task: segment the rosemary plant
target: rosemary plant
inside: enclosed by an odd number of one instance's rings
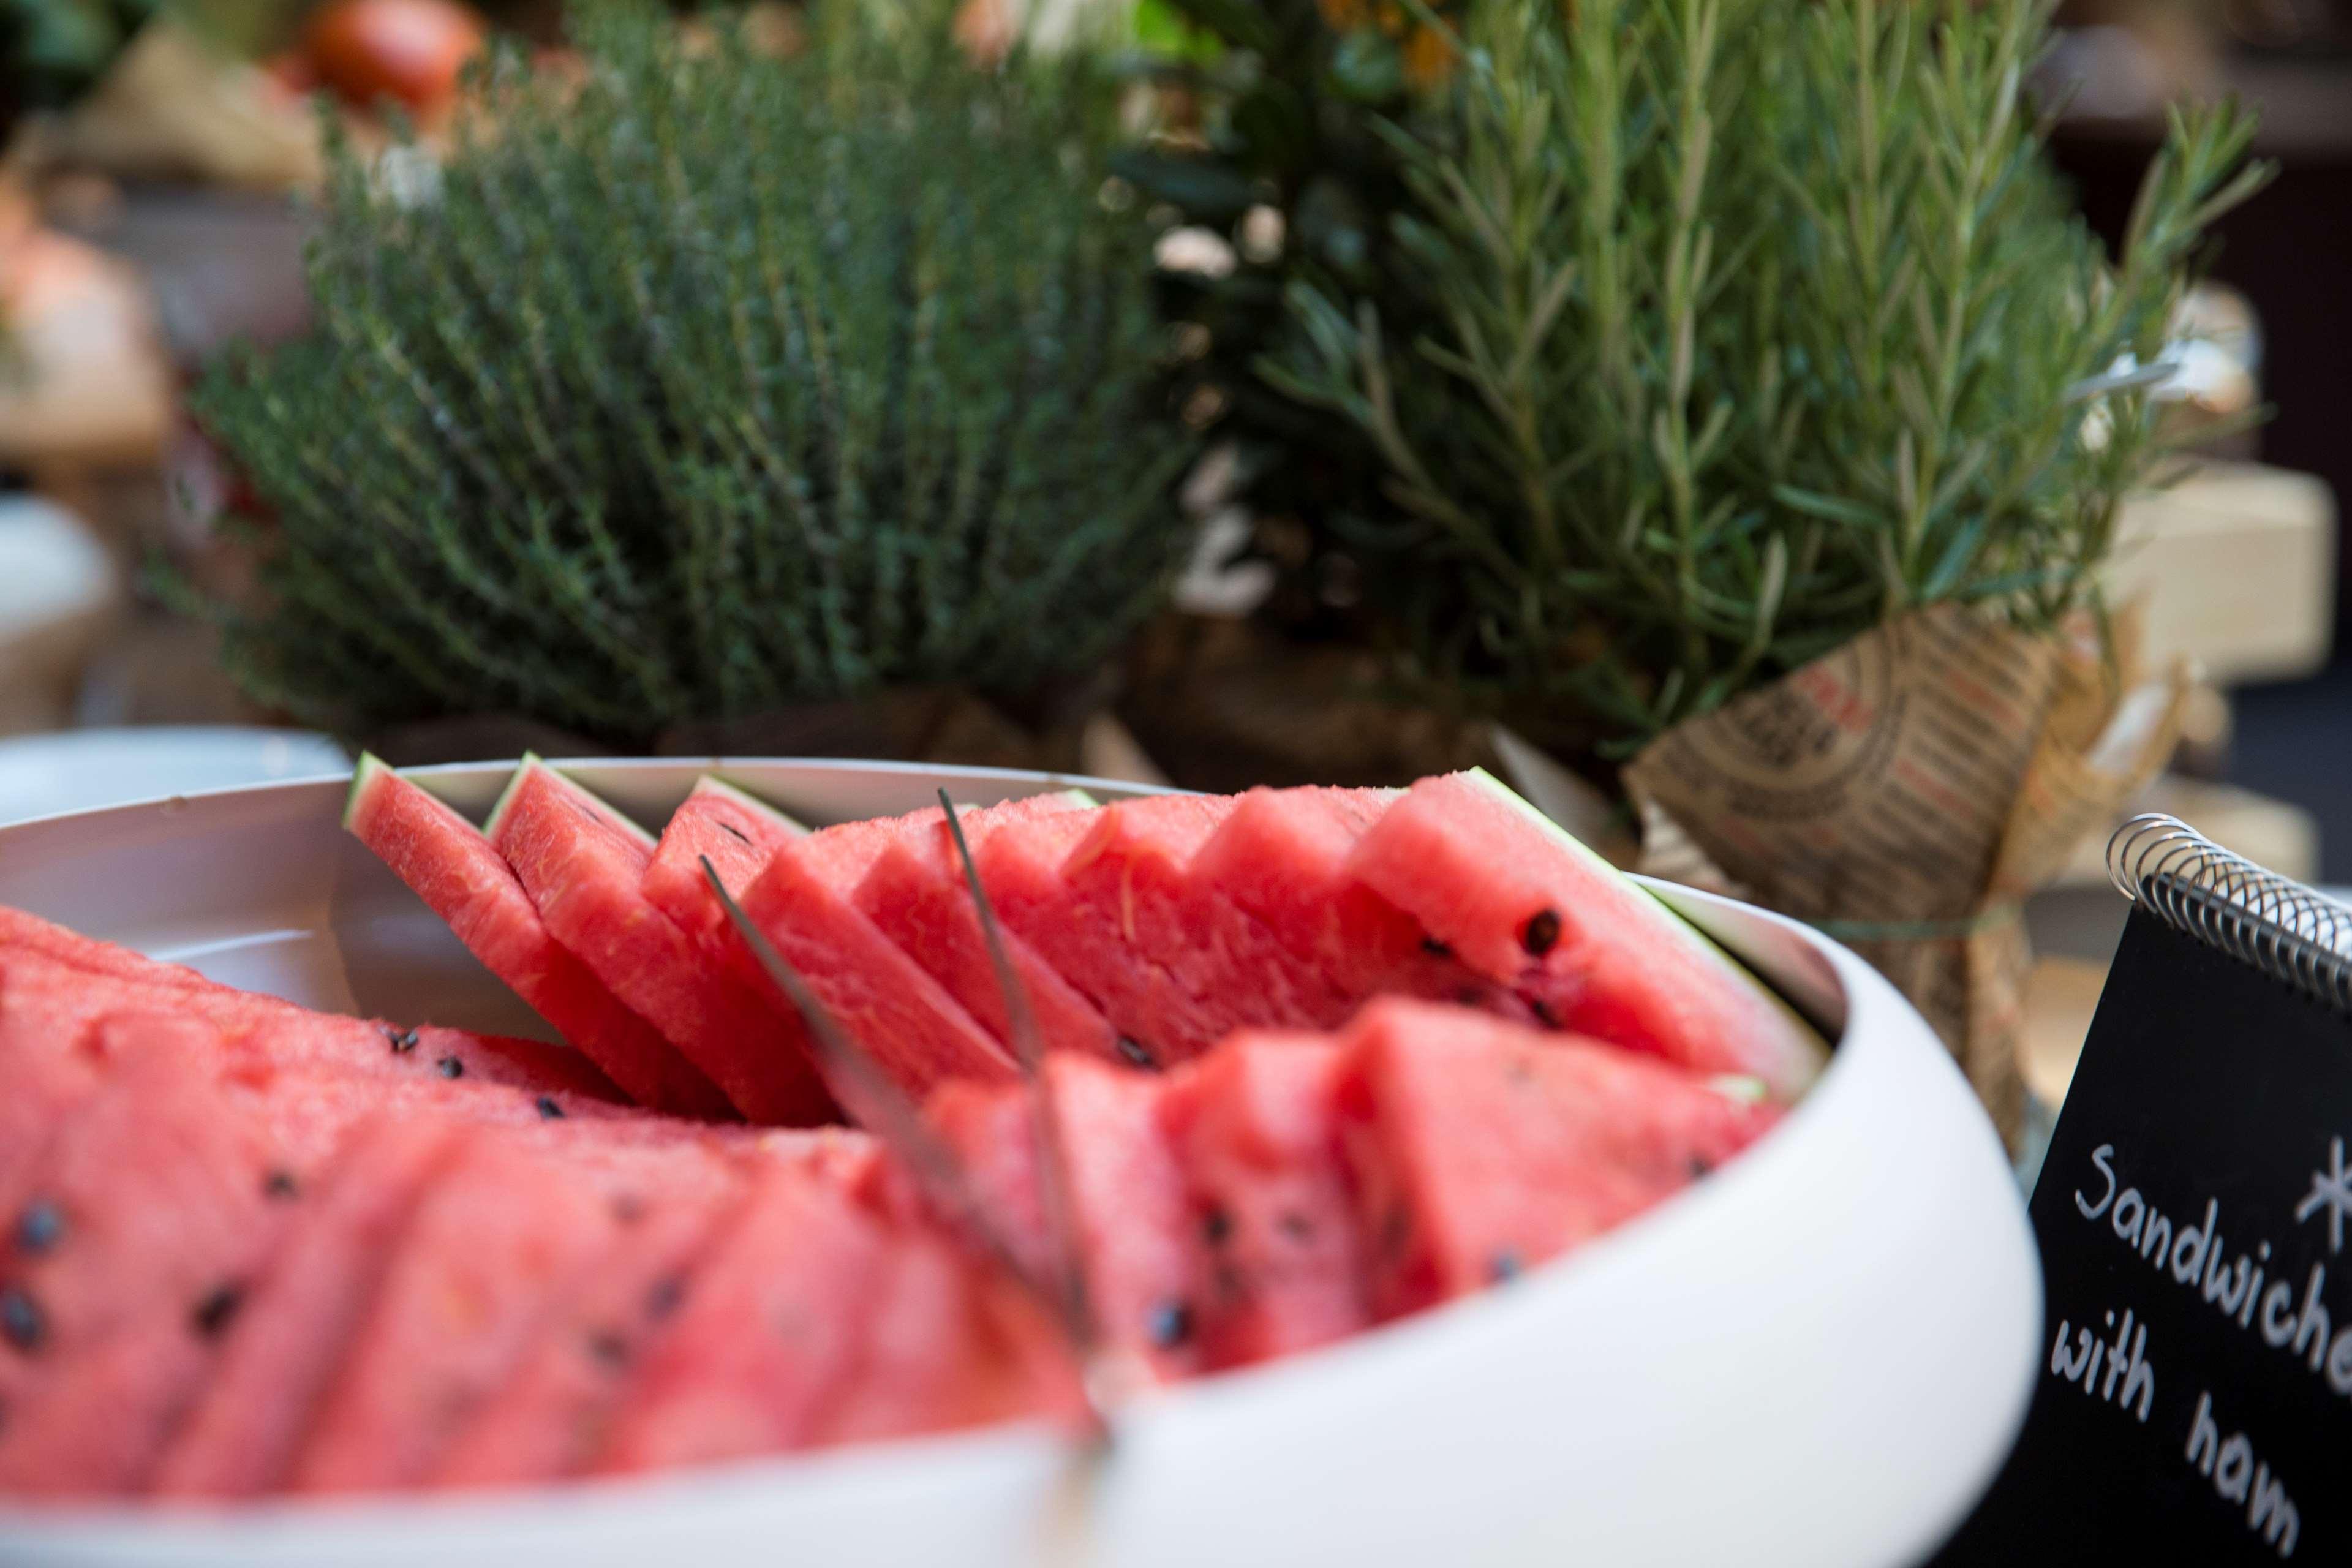
[[[588,67],[576,79],[540,76],[510,56],[491,66],[445,161],[424,179],[388,180],[339,148],[310,268],[318,326],[306,340],[219,365],[202,386],[198,412],[259,498],[260,600],[225,616],[230,667],[255,695],[340,732],[439,715],[503,710],[634,744],[666,726],[908,683],[960,683],[1016,702],[1088,677],[1157,604],[1185,542],[1171,491],[1190,441],[1165,411],[1144,219],[1101,199],[1116,99],[1081,58],[972,71],[952,53],[944,15],[839,5],[815,18],[807,47],[781,61],[730,36],[706,48],[637,10],[574,15]]]
[[[2025,78],[2047,36],[2042,0],[1487,0],[1471,9],[1452,110],[1433,135],[1391,132],[1412,197],[1397,221],[1402,300],[1293,287],[1305,339],[1265,366],[1283,392],[1345,415],[1380,450],[1385,499],[1346,528],[1369,603],[1411,679],[1545,737],[1600,738],[1621,752],[1912,607],[1966,601],[2041,627],[2094,599],[2121,496],[2147,479],[2165,446],[2151,395],[2169,318],[2212,220],[2263,180],[2243,160],[2252,124],[2230,106],[2177,116],[2116,258],[2069,212],[2048,163]],[[1405,342],[1391,321],[1431,322]]]

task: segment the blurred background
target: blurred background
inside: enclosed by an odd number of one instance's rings
[[[0,818],[339,765],[342,749],[225,675],[205,603],[236,596],[251,566],[221,520],[238,511],[241,482],[188,406],[188,391],[230,345],[287,342],[312,321],[303,263],[331,138],[344,141],[396,186],[404,172],[426,184],[465,64],[496,30],[557,69],[571,57],[562,0],[0,0]],[[2234,93],[2261,111],[2252,152],[2276,164],[2275,180],[2221,219],[2219,261],[2178,314],[2184,346],[2163,395],[2217,428],[2180,482],[2126,502],[2111,594],[2144,606],[2150,655],[2193,658],[2199,677],[2177,757],[2137,805],[2176,812],[2223,843],[2298,878],[2352,884],[2352,654],[2337,498],[2352,488],[2352,0],[2069,0],[2042,78],[2056,160],[2084,218],[2115,244],[2174,104]],[[2032,1005],[2050,1016],[2063,1067],[2114,921],[2092,844],[2030,913],[2043,964]],[[1097,770],[1233,786],[1150,724],[1087,728],[1076,763]],[[1179,586],[1177,607],[1197,628],[1255,609],[1248,571],[1202,571]],[[751,31],[789,47],[800,13],[772,4],[752,9]],[[1204,259],[1163,242],[1162,265],[1213,273],[1234,263],[1213,237]],[[978,0],[958,12],[958,33],[984,41],[1000,19]],[[1250,531],[1210,495],[1211,534]],[[1245,258],[1256,240],[1259,206],[1234,233]],[[853,722],[842,745],[887,746]],[[805,723],[766,749],[803,749]],[[513,732],[500,730],[479,744],[510,752]]]

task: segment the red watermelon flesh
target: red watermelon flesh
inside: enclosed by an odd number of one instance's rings
[[[543,1323],[520,1368],[445,1454],[435,1473],[435,1484],[475,1486],[574,1475],[599,1452],[631,1371],[683,1297],[688,1282],[742,1204],[760,1168],[777,1164],[844,1187],[862,1180],[873,1141],[845,1130],[706,1140],[706,1152],[725,1155],[683,1170],[675,1159],[616,1161],[616,1174],[598,1178],[628,1214],[622,1234]]]
[[[741,1199],[714,1195],[701,1202],[659,1202],[611,1248],[575,1297],[562,1305],[516,1372],[442,1457],[433,1475],[434,1484],[460,1487],[518,1484],[580,1474],[602,1448],[632,1367],[683,1298],[687,1286]]]
[[[1392,998],[1370,1006],[1346,1036],[1350,1055],[1338,1099],[1362,1233],[1370,1250],[1370,1296],[1375,1313],[1383,1319],[1474,1291],[1561,1254],[1648,1209],[1744,1150],[1777,1121],[1777,1108],[1736,1098],[1676,1067],[1574,1037],[1543,1034],[1461,1009]]]
[[[614,1234],[619,1223],[602,1196],[548,1161],[520,1152],[492,1134],[468,1131],[420,1198],[384,1269],[381,1286],[352,1335],[288,1477],[290,1489],[311,1492],[375,1490],[415,1485],[426,1476],[458,1429],[518,1363],[541,1314]]]
[[[1352,871],[1480,972],[1517,990],[1548,1022],[1702,1072],[1754,1076],[1784,1103],[1800,1094],[1826,1061],[1819,1035],[1758,980],[1652,894],[1622,875],[1483,772],[1475,771],[1421,780],[1364,834],[1351,859]]]
[[[740,900],[744,911],[842,1027],[901,1089],[919,1099],[945,1078],[1010,1079],[1014,1067],[1004,1047],[853,903],[852,897],[874,858],[901,829],[895,820],[835,826],[780,847]],[[736,962],[750,973],[751,954],[738,942]]]
[[[814,1434],[814,1444],[828,1445],[958,1430],[1039,1414],[1072,1417],[1084,1408],[1076,1364],[1035,1297],[935,1230],[913,1226],[896,1235],[874,1296],[866,1305],[861,1353]]]
[[[164,1455],[152,1488],[161,1496],[228,1499],[256,1496],[282,1485],[325,1388],[382,1283],[392,1252],[424,1190],[447,1157],[458,1126],[453,1121],[422,1116],[386,1118],[358,1132],[323,1184],[290,1195],[298,1206],[291,1234],[232,1326],[208,1386]]]
[[[806,1446],[858,1351],[867,1305],[888,1264],[889,1236],[882,1223],[833,1186],[785,1163],[763,1168],[750,1199],[730,1223],[641,1356],[611,1419],[609,1438],[591,1468],[600,1471],[634,1471],[783,1451]]]
[[[265,1192],[277,1155],[262,1125],[223,1101],[208,1071],[209,1030],[181,1019],[126,1016],[104,1025],[114,1068],[102,1089],[58,1126],[5,1205],[12,1244],[0,1268],[0,1494],[50,1497],[123,1493],[145,1483],[289,1216]]]
[[[1042,1078],[1059,1116],[1081,1268],[1097,1331],[1107,1352],[1159,1379],[1175,1379],[1201,1370],[1196,1326],[1208,1268],[1183,1177],[1162,1121],[1171,1079],[1073,1055],[1048,1058]],[[975,1197],[1032,1278],[1047,1278],[1052,1255],[1038,1183],[1029,1091],[1024,1086],[958,1083],[944,1088],[925,1109],[928,1121],[959,1156]]]
[[[647,899],[698,942],[714,952],[729,951],[735,942],[730,923],[709,889],[700,863],[706,856],[730,892],[739,900],[782,844],[805,837],[808,829],[761,800],[715,777],[705,774],[667,824],[645,873],[643,887]]]
[[[120,945],[86,936],[22,910],[0,906],[0,954],[31,952],[87,973],[195,988],[215,988],[217,984],[190,967],[153,959]]]
[[[514,868],[551,933],[632,1008],[653,1023],[754,1122],[803,1125],[829,1120],[835,1110],[807,1055],[798,1023],[727,967],[707,963],[689,936],[649,901],[643,889],[654,840],[588,792],[531,757],[519,772],[491,821],[490,840]]]
[[[1404,792],[1395,790],[1304,787],[1281,790],[1254,789],[1238,797],[1232,812],[1192,860],[1190,874],[1197,883],[1233,900],[1277,935],[1299,962],[1323,976],[1333,991],[1355,1003],[1382,994],[1406,994],[1475,1006],[1528,1021],[1534,1016],[1510,989],[1473,970],[1424,934],[1420,922],[1352,874],[1349,860],[1360,838]]]
[[[361,756],[343,823],[446,922],[467,949],[636,1101],[674,1114],[725,1114],[724,1098],[652,1025],[627,1007],[549,931],[521,883],[486,837],[447,805],[368,754]]]
[[[54,967],[21,954],[0,953],[0,1194],[7,1193],[42,1150],[46,1134],[68,1108],[93,1095],[103,1079],[103,1065],[81,1042],[90,1019],[81,1015],[81,984],[75,984],[73,1016],[61,1020],[52,1016],[61,1009],[44,1005],[36,992]]]
[[[1212,1369],[1248,1364],[1331,1342],[1369,1322],[1361,1249],[1340,1142],[1337,1094],[1347,1055],[1326,1036],[1267,1033],[1236,1035],[1171,1079],[1170,1129],[1211,1264],[1210,1287],[1200,1298],[1199,1326],[1202,1360]]]
[[[1161,796],[1107,805],[1081,819],[1052,818],[1010,826],[990,836],[978,852],[985,885],[1003,919],[1101,1010],[1144,1058],[1165,1066],[1197,1056],[1236,1027],[1334,1027],[1347,1017],[1352,1001],[1297,959],[1268,927],[1217,888],[1191,879],[1188,864],[1234,809],[1234,797]]]
[[[9,1090],[0,1094],[0,1191],[16,1164],[38,1145],[38,1131],[97,1089],[113,1070],[104,1023],[118,1014],[150,1014],[186,1024],[191,1058],[225,1089],[255,1105],[280,1146],[282,1162],[298,1176],[313,1173],[348,1128],[380,1110],[418,1106],[481,1121],[529,1123],[551,1114],[590,1120],[638,1116],[626,1108],[566,1089],[544,1089],[476,1077],[467,1063],[510,1066],[497,1054],[466,1048],[472,1038],[450,1031],[419,1030],[415,1047],[394,1048],[401,1038],[352,1019],[308,1013],[282,1003],[252,1009],[189,1006],[190,993],[121,981],[101,981],[29,953],[0,954],[0,1068]]]
[[[934,808],[907,819],[907,830],[882,846],[856,887],[855,903],[874,924],[934,977],[980,1025],[1001,1041],[1012,1041],[1006,1000],[972,900],[962,862],[941,813]],[[1000,937],[1045,1049],[1118,1058],[1118,1036],[1106,1018],[1021,936],[1000,921]],[[1047,795],[961,816],[966,837],[976,857],[980,841],[1004,824],[1092,809],[1066,795]]]
[[[466,1078],[544,1091],[611,1098],[614,1089],[580,1052],[546,1043],[426,1025],[414,1026],[312,1011],[274,996],[236,989],[118,947],[75,938],[72,945],[38,939],[43,931],[71,936],[45,921],[16,929],[34,940],[0,940],[0,970],[23,981],[15,988],[23,1005],[37,1009],[53,1021],[139,1005],[171,1010],[231,1032],[299,1023],[300,1049],[320,1064],[400,1075],[447,1070],[439,1064],[454,1058]]]

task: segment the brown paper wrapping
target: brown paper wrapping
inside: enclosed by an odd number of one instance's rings
[[[2084,835],[2103,828],[2169,755],[2189,686],[2184,668],[2142,675],[2137,616],[2117,616],[2105,644],[2087,625],[2072,636],[2033,635],[1965,607],[1944,605],[1895,619],[1772,684],[1667,731],[1628,766],[1624,779],[1643,816],[1643,870],[1730,890],[1822,927],[1885,973],[1920,1009],[1954,1053],[2002,1133],[2015,1145],[2024,1104],[2016,1049],[2030,953],[2020,910],[2024,898],[2057,875]]]

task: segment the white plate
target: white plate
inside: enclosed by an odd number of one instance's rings
[[[1676,905],[1843,1033],[1832,1066],[1772,1137],[1680,1198],[1512,1287],[1267,1368],[1203,1381],[1131,1411],[1078,1550],[1058,1557],[1049,1537],[1066,1458],[1048,1434],[1024,1426],[656,1478],[457,1500],[415,1497],[223,1510],[121,1509],[0,1513],[0,1560],[83,1564],[905,1563],[1296,1564],[1626,1564],[1891,1568],[1930,1552],[1988,1481],[2021,1419],[2040,1342],[2040,1279],[2021,1206],[1998,1141],[1928,1027],[1884,980],[1848,952],[1789,921],[1727,900],[1662,888]],[[0,828],[0,901],[312,1004],[487,1026],[512,1026],[520,1011],[408,892],[338,828],[342,788],[317,782],[238,790]],[[815,822],[913,809],[942,784],[974,805],[1073,782],[985,770],[818,762],[727,763],[730,775]],[[564,764],[624,807],[658,823],[704,764],[667,762]],[[486,807],[506,770],[471,764],[434,771],[437,789]]]
[[[348,773],[351,761],[341,746],[324,735],[299,731],[243,726],[127,726],[47,732],[0,740],[0,823],[229,786]]]

